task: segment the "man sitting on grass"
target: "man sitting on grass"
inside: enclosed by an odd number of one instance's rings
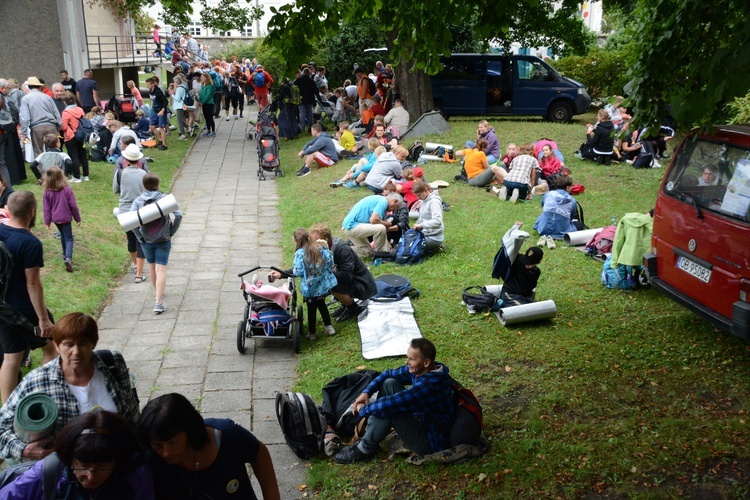
[[[364,435],[361,440],[344,448],[333,457],[336,463],[346,464],[369,461],[376,456],[381,441],[394,429],[407,448],[422,456],[449,448],[451,430],[455,417],[454,401],[448,367],[435,363],[436,349],[432,342],[423,338],[417,338],[412,340],[407,352],[406,364],[398,369],[386,370],[370,383],[365,390],[355,401],[353,411],[364,417],[369,417]],[[369,403],[370,396],[378,390],[378,399]]]
[[[338,162],[339,158],[333,141],[323,129],[322,124],[314,123],[311,128],[312,140],[308,142],[298,154],[299,158],[304,158],[305,162],[304,166],[295,174],[300,177],[304,176],[310,173],[312,164],[316,163],[321,167],[328,167]]]

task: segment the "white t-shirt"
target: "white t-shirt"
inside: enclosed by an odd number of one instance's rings
[[[87,386],[76,386],[68,383],[69,389],[78,402],[79,408],[81,414],[86,413],[94,409],[101,409],[112,412],[117,413],[118,410],[113,399],[107,390],[105,378],[103,374],[96,368],[92,378]]]

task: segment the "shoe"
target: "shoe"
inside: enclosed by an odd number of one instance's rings
[[[67,272],[73,272],[74,269],[72,263],[69,259],[66,259],[65,262],[65,268]]]
[[[375,457],[376,453],[366,454],[360,451],[357,445],[353,444],[345,447],[333,456],[335,462],[341,464],[350,464],[354,463],[367,462],[371,460]]]
[[[344,307],[343,305],[331,312],[331,316],[335,318],[337,318],[347,309],[345,305]]]
[[[334,327],[331,325],[327,325],[325,328],[326,333],[330,336],[332,336],[336,334]]]
[[[90,180],[91,179],[87,176],[84,176],[82,180],[85,182],[89,182]]]
[[[41,186],[43,183],[44,182],[40,179],[39,178],[36,182],[36,185]]]
[[[324,448],[325,454],[329,457],[331,457],[337,453],[340,449],[342,445],[341,439],[332,429],[327,429],[324,435]]]
[[[193,127],[188,130],[188,135],[189,137],[193,137],[195,132],[195,127]]]
[[[153,163],[155,161],[153,157],[149,156],[145,156],[144,159],[149,163]]]
[[[501,191],[501,187],[495,186],[488,186],[487,191],[491,191],[496,194],[499,195],[500,191]]]
[[[137,284],[141,283],[145,281],[145,278],[142,276],[135,276],[134,282]]]
[[[298,171],[296,175],[299,177],[303,177],[311,173],[310,167],[309,169],[307,166],[304,167]]]
[[[506,201],[507,199],[507,189],[504,185],[503,187],[501,187],[498,194],[498,198],[502,201]]]
[[[239,118],[243,118],[243,116],[242,111],[239,116]]]
[[[131,268],[133,271],[137,271],[135,270],[137,269],[135,264],[131,264]]]
[[[230,118],[227,116],[225,120],[226,121],[230,121]]]
[[[163,144],[159,146],[156,148],[160,150],[164,151],[162,150],[166,150],[169,148],[165,145]]]
[[[186,140],[187,138],[186,136],[182,135],[181,134],[178,138],[178,140]]]
[[[216,137],[216,133],[214,132],[213,132],[209,134],[209,137],[214,138],[212,137]]]
[[[175,130],[178,128],[174,125],[170,125],[169,128],[170,132],[171,130]]]
[[[550,236],[546,236],[546,244],[549,249],[553,249],[557,247],[556,246],[554,239]]]
[[[520,193],[518,189],[513,189],[513,191],[509,200],[512,204],[515,204],[518,199]]]
[[[154,311],[156,314],[160,314],[166,311],[166,307],[162,304],[164,303],[156,303],[154,306]]]
[[[211,137],[211,133],[208,131],[204,133],[203,136],[206,137]]]
[[[234,115],[234,118],[236,121],[239,117],[236,115]]]
[[[345,183],[341,180],[336,180],[338,181],[331,182],[329,185],[330,187],[335,188],[340,186]]]
[[[633,161],[631,160],[626,160],[626,164],[631,165],[633,164]]]
[[[356,305],[349,307],[336,318],[337,322],[343,322],[353,317],[356,318],[364,311],[365,311],[367,307]]]
[[[55,237],[53,238],[60,239],[61,237],[61,233],[59,232],[55,232],[53,236]],[[64,256],[63,254],[63,258],[64,260]]]
[[[343,184],[344,187],[349,188],[359,188],[360,186],[354,179]]]
[[[309,333],[307,336],[307,338],[311,341],[316,341],[317,339],[316,335],[313,333]]]
[[[80,183],[83,181],[80,179],[75,177],[71,177],[69,180],[69,183]]]
[[[547,241],[547,237],[543,235],[539,239],[536,246],[541,247],[545,246]]]

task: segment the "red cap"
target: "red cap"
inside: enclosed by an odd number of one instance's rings
[[[421,167],[417,167],[413,169],[413,173],[415,177],[423,178],[424,176],[424,172],[422,168]]]

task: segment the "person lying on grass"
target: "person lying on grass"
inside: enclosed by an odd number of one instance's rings
[[[381,443],[394,428],[407,448],[420,455],[426,455],[450,448],[450,434],[455,415],[454,401],[448,367],[435,362],[436,350],[432,342],[423,338],[412,339],[404,366],[382,372],[353,403],[353,413],[368,418],[366,431],[360,442],[342,448],[334,457],[335,463],[346,464],[370,461],[377,455]],[[370,403],[370,396],[378,391],[378,399]]]

